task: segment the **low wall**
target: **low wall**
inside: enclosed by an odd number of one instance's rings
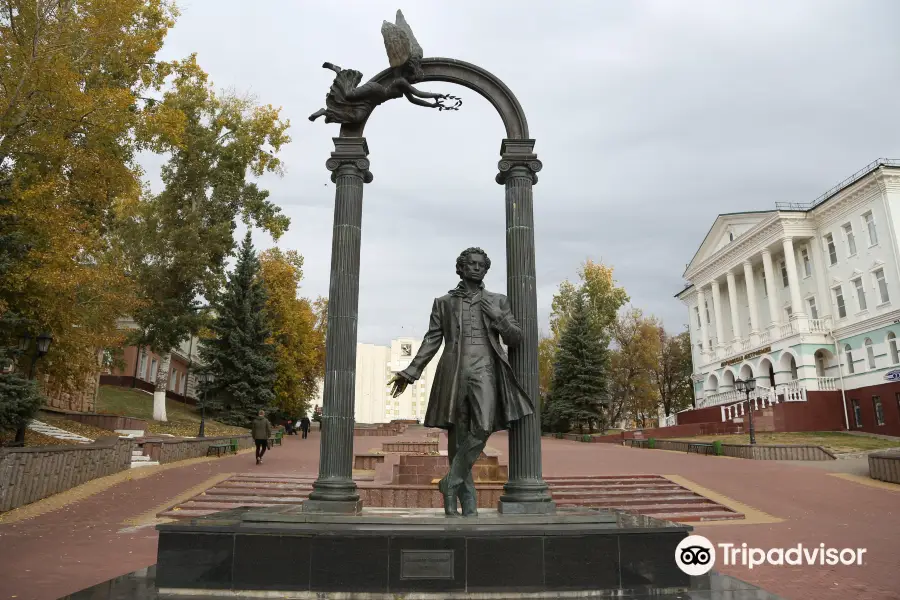
[[[75,421],[103,429],[112,431],[121,430],[137,430],[146,431],[148,426],[147,420],[138,419],[124,416],[93,413],[81,413],[63,410],[52,410],[44,409],[47,412],[60,415],[69,420]]]
[[[891,483],[900,484],[900,451],[894,450],[888,450],[869,454],[868,458],[870,474],[871,478]]]
[[[574,441],[593,443],[611,443],[620,444],[629,439],[647,439],[651,438],[660,439],[680,437],[689,437],[703,435],[724,435],[742,433],[742,426],[726,423],[693,423],[690,424],[640,430],[627,431],[601,436],[597,435],[579,434],[570,433],[566,434],[548,434],[552,437]]]
[[[758,460],[786,460],[819,461],[835,460],[836,458],[832,453],[819,446],[805,445],[760,445],[722,444],[722,455],[731,457]],[[689,444],[697,442],[679,440],[654,439],[654,449],[682,452],[687,452]],[[632,445],[637,440],[629,440],[627,445]]]
[[[130,468],[134,441],[111,436],[99,439],[91,444],[64,446],[9,448],[0,450],[0,512],[11,510],[67,490],[94,479],[110,475]]]
[[[397,442],[386,442],[382,444],[382,451],[389,453],[422,453],[437,452],[439,445],[437,441],[431,442],[421,442],[399,441]]]
[[[238,439],[238,449],[246,449],[254,446],[254,441],[250,435],[225,436],[198,438],[145,439],[142,445],[144,453],[153,461],[157,461],[161,464],[207,456],[209,446],[229,442],[233,439]]]
[[[385,455],[381,454],[356,454],[354,457],[354,462],[353,469],[360,470],[375,470],[378,464],[384,463],[385,459]]]

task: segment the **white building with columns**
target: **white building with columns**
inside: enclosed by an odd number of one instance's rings
[[[405,369],[416,354],[421,344],[421,340],[404,337],[391,340],[390,346],[357,343],[355,405],[354,418],[357,423],[384,423],[399,419],[424,419],[436,369],[442,350],[432,359],[419,380],[412,384],[397,398],[392,398],[388,384],[395,374]],[[312,404],[322,406],[322,387]]]
[[[854,428],[885,432],[900,432],[900,384],[890,383],[900,377],[897,339],[900,329],[900,161],[882,160],[872,163],[809,204],[777,203],[773,211],[719,214],[683,275],[689,284],[675,296],[688,306],[693,353],[696,409],[720,406],[723,420],[735,416],[741,396],[734,389],[735,379],[755,378],[762,402],[809,401],[820,392],[840,393],[847,415],[840,418]]]

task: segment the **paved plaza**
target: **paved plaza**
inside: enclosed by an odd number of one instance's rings
[[[606,444],[590,444],[545,438],[543,444],[544,472],[547,476],[645,474],[661,474],[716,500],[743,509],[745,521],[695,524],[695,532],[717,542],[767,549],[802,544],[807,547],[867,548],[864,566],[818,566],[748,567],[717,564],[715,569],[761,587],[788,600],[877,600],[900,599],[900,559],[898,555],[900,487],[868,480],[854,473],[859,465],[819,465],[757,461],[628,448]],[[319,434],[315,430],[307,440],[287,435],[282,446],[269,451],[262,465],[256,466],[251,452],[219,459],[200,459],[121,473],[9,513],[0,520],[0,599],[54,600],[122,574],[156,563],[156,515],[237,473],[315,475],[318,465]],[[356,437],[355,452],[365,452],[392,438]],[[491,438],[490,447],[499,451],[506,462],[507,436],[498,434]]]

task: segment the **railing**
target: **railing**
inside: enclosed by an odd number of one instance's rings
[[[728,390],[728,391],[713,393],[705,396],[698,402],[698,408],[714,406],[742,399],[745,397],[744,394],[734,390]]]
[[[727,356],[733,354],[735,351],[735,342],[733,341],[728,343],[724,346],[724,355]]]
[[[789,337],[787,336],[793,335],[795,331],[794,328],[793,322],[789,322],[780,326],[780,338]]]
[[[834,391],[838,389],[835,377],[817,377],[818,389],[822,391]]]
[[[831,316],[819,319],[811,319],[808,321],[809,325],[809,331],[812,333],[828,333],[831,328]]]
[[[807,203],[776,202],[776,210],[793,210],[806,211],[811,209],[842,189],[856,182],[881,166],[900,166],[900,160],[894,159],[880,158],[855,173],[842,181],[811,202]]]
[[[739,347],[742,352],[744,352],[749,351],[751,347],[751,343],[749,338],[747,338],[739,341]]]
[[[770,341],[770,335],[769,331],[765,330],[767,331],[762,331],[759,335],[759,339],[760,345],[764,345],[769,343]]]
[[[752,392],[749,402],[754,411],[769,407],[781,402],[798,402],[807,400],[806,388],[799,385],[799,381],[795,381],[772,388],[761,387]],[[744,405],[748,403],[746,398],[729,405],[721,407],[721,414],[723,422],[744,416],[745,410]]]

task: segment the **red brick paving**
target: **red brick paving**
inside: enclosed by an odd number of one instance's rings
[[[789,600],[900,600],[900,492],[878,489],[834,477],[824,470],[801,465],[711,457],[546,439],[543,445],[544,473],[550,475],[676,474],[786,521],[777,524],[696,526],[694,531],[716,542],[746,543],[752,547],[768,548],[794,545],[868,548],[863,567],[732,567],[717,565],[717,569],[760,586]],[[249,472],[314,475],[318,464],[318,432],[313,432],[308,440],[287,436],[283,447],[272,449],[261,467],[254,466],[252,453],[165,471],[148,478],[126,482],[60,510],[18,523],[0,524],[0,599],[51,600],[156,562],[156,532],[152,527],[120,533],[124,521],[151,510],[218,473]],[[356,437],[355,452],[364,452],[391,438]],[[506,454],[506,436],[497,434],[488,445]]]

